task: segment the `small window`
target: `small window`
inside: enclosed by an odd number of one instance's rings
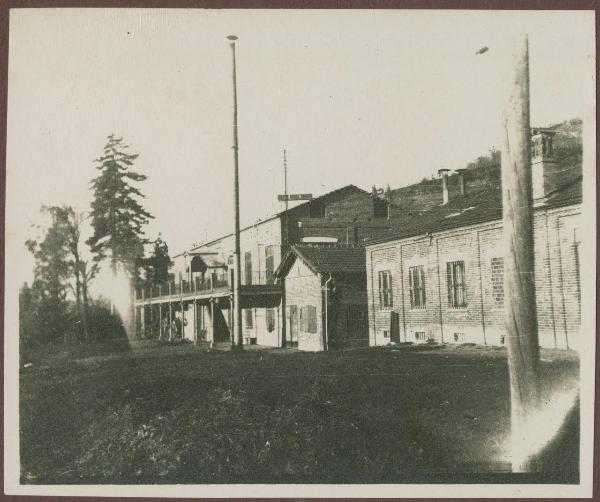
[[[309,214],[310,218],[324,218],[325,216],[325,206],[323,202],[321,201],[311,201],[309,207]]]
[[[380,309],[389,308],[393,307],[392,277],[391,273],[388,269],[388,271],[378,271],[378,281],[379,299]]]
[[[461,308],[466,307],[466,295],[464,275],[465,268],[464,265],[464,261],[447,262],[447,275],[448,297],[448,305],[452,308]]]
[[[248,330],[253,328],[253,313],[252,309],[247,309],[244,311],[245,321],[245,326]]]
[[[455,342],[464,342],[465,338],[464,337],[464,333],[454,333],[454,335],[453,337]]]
[[[275,320],[274,309],[270,308],[266,310],[266,321],[267,331],[269,332],[273,332],[275,328]]]
[[[424,271],[422,266],[409,267],[410,304],[412,309],[422,309],[426,308],[425,279]]]
[[[416,342],[417,341],[425,341],[426,339],[426,332],[420,331],[418,332],[414,332]]]
[[[388,330],[384,330],[383,333],[384,338],[389,338],[389,332]]]

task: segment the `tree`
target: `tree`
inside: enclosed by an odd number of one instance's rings
[[[81,225],[85,218],[82,213],[78,213],[71,208],[68,208],[67,243],[71,256],[72,261],[71,265],[75,281],[74,291],[76,300],[77,313],[82,326],[85,339],[89,338],[88,327],[88,309],[89,305],[88,294],[88,290],[89,284],[95,276],[99,270],[99,264],[94,262],[90,265],[82,256],[80,249]]]
[[[142,268],[145,270],[145,282],[147,286],[163,284],[169,280],[169,269],[172,267],[173,263],[170,257],[167,243],[162,239],[162,235],[159,233],[158,237],[153,243],[153,247],[152,254],[143,260]]]
[[[72,270],[69,258],[68,236],[69,232],[69,207],[50,207],[42,206],[42,212],[51,218],[50,224],[40,241],[31,239],[25,243],[29,251],[33,254],[35,261],[33,289],[38,293],[40,306],[43,306],[45,336],[52,340],[62,338],[66,341],[66,332],[67,304],[66,300],[68,284]]]
[[[131,168],[138,155],[125,152],[128,146],[123,143],[123,138],[110,134],[103,155],[95,160],[100,175],[91,181],[94,197],[91,208],[93,234],[87,242],[91,247],[96,264],[109,257],[113,274],[116,274],[118,266],[122,265],[133,279],[137,279],[136,265],[143,256],[143,245],[148,242],[143,236],[143,227],[153,217],[138,201],[145,197],[133,184],[146,180],[147,176],[134,172]]]

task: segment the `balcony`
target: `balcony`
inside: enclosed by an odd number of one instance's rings
[[[233,288],[230,280],[231,276],[219,277],[214,275],[203,279],[198,277],[191,281],[183,280],[179,282],[172,281],[163,285],[136,289],[136,303],[140,304],[170,302],[189,301],[196,299],[208,299],[214,297],[226,297],[232,294]],[[260,272],[247,277],[242,275],[242,286],[240,292],[242,296],[242,304],[244,308],[265,306],[271,306],[279,303],[281,292],[281,285],[275,283],[275,278],[273,272]]]

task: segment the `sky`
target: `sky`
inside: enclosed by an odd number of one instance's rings
[[[124,137],[132,153],[140,154],[134,168],[149,177],[141,186],[145,207],[155,216],[145,233],[152,240],[161,232],[173,255],[200,241],[233,232],[233,186],[231,50],[225,36],[236,33],[239,118],[240,207],[242,224],[249,224],[283,209],[276,196],[283,191],[282,150],[287,148],[289,192],[319,195],[351,183],[365,189],[389,184],[393,189],[433,175],[439,168],[459,169],[493,147],[499,150],[501,115],[510,73],[510,37],[526,30],[530,39],[531,125],[544,126],[575,117],[595,118],[595,45],[593,12],[503,11],[288,11],[106,9],[12,9],[10,16],[8,106],[6,246],[7,252],[7,281],[31,280],[33,263],[22,243],[36,233],[30,225],[38,221],[41,204],[68,204],[86,212],[91,200],[89,181],[98,174],[93,165],[111,132]],[[483,45],[490,48],[484,55],[474,55]]]

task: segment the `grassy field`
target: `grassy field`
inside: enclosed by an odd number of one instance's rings
[[[506,351],[500,348],[429,346],[406,346],[313,354],[279,350],[249,350],[241,354],[221,351],[208,352],[189,345],[159,345],[149,342],[31,355],[23,359],[20,380],[21,477],[24,483],[363,483],[461,481],[469,473],[506,472],[509,417],[509,396]],[[559,438],[546,449],[544,469],[569,481],[577,481],[578,416],[575,408]],[[543,353],[542,374],[545,395],[577,385],[579,366],[573,353],[556,351]]]

